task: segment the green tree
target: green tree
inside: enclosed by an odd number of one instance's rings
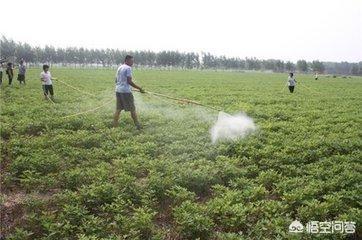
[[[298,71],[303,72],[307,72],[308,70],[308,65],[306,61],[304,60],[298,60],[297,63],[297,67]]]
[[[18,47],[16,43],[12,40],[9,40],[3,36],[1,40],[0,41],[0,54],[1,58],[6,58],[15,57],[16,51],[16,50]]]
[[[314,72],[324,73],[325,67],[323,63],[317,60],[315,62],[314,60],[311,64],[311,67]]]
[[[286,70],[290,72],[291,72],[295,71],[295,67],[296,68],[294,63],[293,63],[289,61],[287,63],[286,61],[285,68]]]
[[[356,62],[355,65],[354,63],[351,70],[351,74],[354,75],[359,75],[359,70],[360,72],[359,66]]]

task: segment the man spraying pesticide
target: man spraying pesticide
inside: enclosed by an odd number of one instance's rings
[[[118,67],[116,75],[116,89],[115,87],[116,95],[116,110],[114,114],[113,126],[116,127],[119,125],[119,120],[120,114],[122,110],[129,111],[136,127],[139,131],[142,128],[138,120],[134,103],[134,99],[131,86],[137,89],[142,93],[146,93],[143,89],[134,83],[132,79],[132,68],[134,61],[133,56],[127,55],[124,60],[124,64]]]

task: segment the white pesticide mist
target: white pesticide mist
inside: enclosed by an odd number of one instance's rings
[[[219,112],[218,118],[216,122],[211,129],[211,135],[212,143],[215,143],[219,141],[232,141],[238,139],[244,138],[249,134],[255,131],[257,128],[252,118],[248,117],[245,113],[240,113],[235,115],[231,115],[223,112]]]
[[[212,126],[210,130],[212,143],[214,144],[220,141],[231,141],[243,138],[255,131],[257,127],[252,119],[244,113],[240,113],[233,115],[228,114],[224,112],[220,112],[216,118],[215,113],[211,111],[198,106],[190,106],[186,108],[180,108],[180,105],[171,101],[164,100],[161,98],[151,98],[146,95],[136,94],[135,99],[136,106],[142,113],[154,115],[155,114],[174,121],[187,122],[191,122],[195,120],[202,122],[208,126]],[[182,127],[180,125],[176,127]]]

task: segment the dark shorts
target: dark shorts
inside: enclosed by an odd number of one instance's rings
[[[25,82],[25,75],[19,74],[18,75],[17,80],[21,82],[21,81]]]
[[[50,92],[50,95],[54,95],[53,86],[51,85],[42,85],[42,90],[43,88],[44,95],[48,95]]]
[[[292,94],[294,91],[295,86],[289,86],[289,89]]]
[[[135,111],[134,98],[132,93],[122,93],[116,92],[116,109],[119,110],[131,111]]]

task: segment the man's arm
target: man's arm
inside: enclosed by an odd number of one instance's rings
[[[40,76],[40,80],[43,82],[45,82],[44,75],[42,73]]]
[[[144,91],[141,87],[137,85],[132,81],[132,77],[127,77],[127,80],[128,84],[135,88],[140,90],[141,93],[145,92]]]

